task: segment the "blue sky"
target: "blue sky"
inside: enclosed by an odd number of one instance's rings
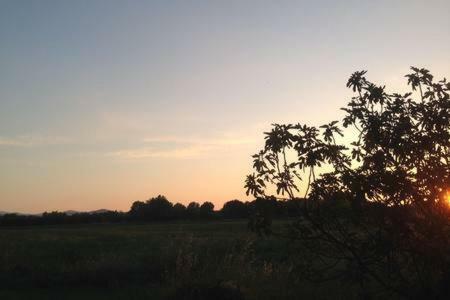
[[[17,1],[2,0],[0,8],[0,210],[30,212],[48,210],[113,208],[125,210],[135,200],[163,194],[174,202],[213,201],[219,208],[224,201],[236,198],[244,199],[243,180],[251,165],[250,155],[262,145],[262,133],[274,122],[302,122],[316,126],[342,116],[339,110],[352,95],[345,87],[346,78],[355,70],[367,69],[372,80],[397,90],[407,89],[403,76],[411,65],[427,67],[438,77],[450,76],[450,2],[444,1]]]

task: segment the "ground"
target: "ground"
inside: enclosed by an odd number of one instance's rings
[[[248,231],[246,221],[230,221],[226,222],[132,224],[103,224],[29,227],[23,228],[0,228],[0,299],[150,299],[179,298],[192,299],[219,289],[229,291],[235,298],[237,294],[244,299],[294,299],[300,297],[327,298],[332,294],[334,299],[358,297],[353,290],[345,288],[345,284],[333,282],[325,286],[317,286],[307,282],[299,281],[291,257],[297,257],[295,247],[290,240],[272,237],[260,237]],[[276,222],[275,228],[282,229],[287,222]]]

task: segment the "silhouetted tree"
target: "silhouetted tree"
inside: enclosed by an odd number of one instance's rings
[[[293,224],[291,234],[304,247],[301,274],[314,281],[326,280],[338,276],[356,281],[364,292],[375,282],[386,291],[410,298],[445,298],[450,277],[450,214],[447,192],[450,187],[450,119],[449,83],[444,79],[436,83],[428,70],[412,68],[412,73],[406,76],[413,93],[387,93],[385,86],[373,84],[365,78],[366,71],[354,72],[346,84],[356,94],[344,109],[346,114],[341,124],[337,120],[318,128],[300,124],[274,125],[271,131],[266,134],[265,148],[252,157],[255,173],[247,176],[246,183],[247,192],[257,197],[267,197],[266,192],[275,189],[277,198],[295,200],[303,195],[307,198],[302,206],[298,221]],[[300,179],[307,183],[304,190],[300,191]],[[412,99],[415,91],[418,99]]]
[[[146,217],[147,218],[151,220],[162,220],[169,219],[173,217],[173,213],[172,209],[173,209],[172,203],[167,200],[164,196],[160,195],[158,196],[150,199],[146,201],[145,209],[145,213]]]
[[[202,218],[210,218],[213,216],[214,210],[214,204],[210,202],[206,201],[200,207],[200,214]]]
[[[271,218],[275,217],[282,216],[284,208],[284,206],[283,202],[279,201],[274,197],[270,197],[262,198],[261,197],[256,199],[248,204],[250,206],[249,209],[250,210],[254,213],[258,213],[266,216]]]
[[[188,217],[194,219],[199,217],[200,215],[200,204],[196,202],[190,202],[187,207],[186,212]]]
[[[185,218],[186,216],[186,207],[184,205],[180,203],[176,203],[173,207],[173,213],[175,218]]]
[[[247,218],[249,215],[248,206],[247,208],[246,204],[238,200],[232,200],[225,203],[221,211],[222,215],[226,218]]]
[[[144,202],[140,201],[135,201],[132,205],[129,213],[130,213],[131,216],[136,219],[143,220],[145,219],[145,209],[146,205]]]
[[[145,202],[137,201],[133,203],[129,213],[132,218],[140,220],[156,221],[157,220],[165,220],[170,219],[174,217],[173,211],[173,207],[172,203],[167,200],[164,196],[160,195],[150,199]]]

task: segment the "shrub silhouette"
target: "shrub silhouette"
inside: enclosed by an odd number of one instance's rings
[[[130,211],[130,215],[131,215],[138,219],[145,220],[165,220],[173,218],[173,207],[172,203],[167,200],[164,196],[159,195],[159,196],[150,199],[145,202],[138,201],[134,202],[132,206]]]
[[[200,215],[200,204],[196,202],[190,202],[187,207],[186,212],[188,217],[194,219],[199,217]]]
[[[226,218],[246,218],[249,216],[249,212],[247,207],[246,204],[238,200],[232,200],[225,203],[221,211],[223,216]]]
[[[186,216],[186,206],[180,203],[176,203],[173,207],[173,213],[175,218],[185,218]]]
[[[447,296],[444,282],[448,282],[450,266],[450,212],[447,198],[450,187],[450,106],[449,94],[450,84],[445,79],[436,82],[428,70],[411,67],[412,73],[405,76],[413,92],[404,94],[387,92],[384,86],[374,84],[366,79],[366,71],[354,72],[346,84],[355,94],[344,109],[346,114],[342,122],[334,121],[318,128],[300,124],[274,124],[272,130],[266,133],[264,149],[254,156],[253,166],[255,173],[248,175],[246,181],[247,194],[251,193],[256,197],[268,197],[268,191],[275,190],[277,198],[294,200],[302,196],[307,197],[299,213],[299,220],[292,225],[292,236],[304,246],[303,276],[311,280],[320,281],[338,277],[351,280],[360,285],[362,291],[367,291],[366,286],[375,282],[387,292],[410,298],[439,297]],[[306,186],[301,189],[300,180],[305,180]]]
[[[209,218],[213,217],[214,209],[214,204],[210,202],[206,201],[201,205],[199,209],[200,209],[200,215],[204,218]]]

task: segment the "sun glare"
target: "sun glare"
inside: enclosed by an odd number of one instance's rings
[[[448,190],[445,195],[445,199],[444,197],[446,204],[450,206],[450,190]]]

